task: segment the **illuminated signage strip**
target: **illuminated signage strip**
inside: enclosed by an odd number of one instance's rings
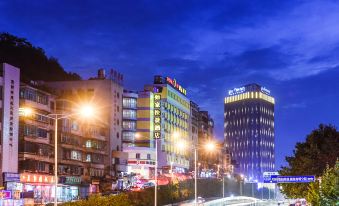
[[[270,90],[266,89],[268,88],[262,87],[261,86],[261,90],[262,92],[267,94],[270,95]]]
[[[229,96],[240,94],[245,92],[246,90],[246,88],[245,87],[241,87],[239,88],[235,88],[231,90],[228,91],[228,95],[231,95]]]
[[[154,94],[154,138],[157,139],[161,138],[161,95],[159,94]]]
[[[237,95],[240,94],[247,92],[250,92],[247,90],[246,92],[246,87],[238,87],[240,88],[235,88],[231,90],[228,90],[228,95],[231,96]],[[268,94],[266,95],[270,95],[271,91],[264,87],[260,87],[260,91],[263,93]]]
[[[180,85],[177,83],[175,79],[171,79],[170,77],[166,77],[166,82],[181,93],[185,95],[186,97],[186,93],[187,93],[185,88],[184,88]]]
[[[20,175],[20,182],[23,183],[45,183],[50,184],[54,183],[54,176],[48,175],[33,174],[29,174],[23,173],[21,174]]]
[[[266,94],[259,92],[247,92],[245,93],[239,94],[234,96],[230,96],[225,98],[225,104],[230,103],[247,99],[260,99],[264,100],[273,104],[275,104],[275,99],[273,97],[269,96]]]

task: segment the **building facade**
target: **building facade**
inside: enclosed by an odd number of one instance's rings
[[[263,172],[270,171],[274,171],[275,166],[274,133],[274,108],[275,100],[271,95],[269,90],[257,84],[250,84],[239,88],[235,88],[228,91],[228,95],[225,99],[224,122],[224,136],[227,148],[230,152],[232,157],[236,162],[237,167],[235,168],[236,172],[243,174],[249,180],[256,180],[261,181]]]
[[[123,94],[122,111],[122,144],[123,148],[131,147],[135,147],[135,142],[137,126],[137,105],[138,93],[136,92],[124,90]]]
[[[29,85],[22,83],[20,87],[20,110],[25,109],[31,110],[30,114],[26,114],[20,115],[19,124],[19,165],[20,181],[22,192],[33,192],[34,202],[43,204],[54,201],[54,175],[54,122],[48,116],[55,113],[55,96],[47,92]],[[65,194],[65,199],[63,200],[72,200],[66,198],[71,196],[72,191],[68,191],[67,186],[63,187],[59,187],[59,194]],[[78,188],[75,195],[73,190],[73,195],[79,196]],[[66,195],[69,192],[70,194]]]
[[[158,140],[158,159],[159,167],[165,169],[169,169],[172,163],[175,172],[186,172],[189,168],[189,156],[193,153],[189,149],[183,150],[178,148],[177,144],[179,140],[187,143],[187,145],[192,145],[190,134],[190,102],[186,95],[186,90],[173,79],[168,77],[156,76],[155,75],[153,84],[145,85],[142,95],[139,92],[138,107],[138,123],[137,133],[141,136],[141,140],[148,140],[150,147],[154,147],[154,141]]]
[[[97,77],[88,80],[70,81],[49,82],[45,84],[48,87],[60,97],[67,100],[62,103],[66,104],[70,100],[78,104],[84,103],[91,103],[95,111],[95,116],[91,119],[98,124],[102,128],[94,128],[94,131],[88,131],[87,136],[89,137],[93,137],[98,144],[94,143],[94,145],[102,145],[101,152],[105,153],[105,158],[103,158],[103,166],[97,171],[92,171],[96,174],[100,174],[103,177],[108,177],[108,179],[115,177],[126,171],[126,167],[127,159],[123,159],[126,155],[122,154],[122,120],[123,78],[121,74],[113,70],[111,70],[109,75],[106,76],[104,69],[99,69]],[[72,124],[65,121],[64,124]]]
[[[5,186],[7,185],[6,175],[9,174],[18,172],[18,125],[19,119],[18,115],[19,103],[20,73],[20,69],[5,63],[0,64],[0,96],[1,100],[0,109],[0,150],[0,169],[1,175],[0,180],[0,185]]]
[[[144,179],[153,179],[154,177],[155,165],[155,152],[154,148],[146,147],[129,147],[124,149],[124,150],[128,155],[128,174],[134,174],[138,176],[139,178]]]
[[[192,101],[190,101],[190,135],[192,144],[196,146],[198,145],[198,140],[199,122],[200,115],[199,110],[199,105]],[[191,155],[190,158],[190,171],[194,171],[194,155]]]

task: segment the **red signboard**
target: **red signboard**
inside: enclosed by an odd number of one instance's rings
[[[20,182],[23,183],[41,183],[50,184],[54,183],[54,176],[48,175],[39,174],[21,173],[20,176]]]

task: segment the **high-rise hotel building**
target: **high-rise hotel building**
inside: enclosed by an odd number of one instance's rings
[[[158,139],[158,165],[162,168],[169,168],[172,163],[175,172],[182,172],[189,169],[189,156],[192,152],[188,149],[184,150],[180,149],[177,145],[178,141],[183,141],[187,143],[187,145],[192,145],[192,141],[190,137],[190,101],[186,96],[186,90],[173,79],[169,77],[155,76],[153,84],[145,85],[144,92],[140,92],[138,100],[137,127],[137,134],[136,145],[140,144],[144,146],[154,147],[155,139]]]
[[[262,172],[270,171],[274,171],[275,166],[274,143],[274,108],[275,100],[271,95],[269,90],[264,87],[257,84],[250,84],[242,87],[232,89],[228,91],[228,95],[225,99],[224,106],[224,135],[226,146],[229,150],[232,157],[236,162],[237,167],[235,171],[244,175],[249,181],[262,180]]]

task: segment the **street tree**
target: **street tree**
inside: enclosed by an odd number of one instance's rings
[[[318,177],[322,176],[327,166],[332,167],[335,165],[336,160],[339,156],[339,133],[335,127],[331,125],[325,125],[321,124],[318,129],[313,130],[306,138],[306,142],[297,143],[293,152],[293,155],[285,158],[289,166],[282,167],[278,174],[283,175],[290,176],[299,175],[314,175]],[[309,185],[307,182],[302,184],[281,184],[282,188],[282,192],[289,198],[299,198],[306,197]]]

